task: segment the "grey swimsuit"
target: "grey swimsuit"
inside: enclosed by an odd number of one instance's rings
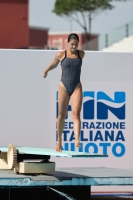
[[[77,49],[78,57],[76,58],[68,58],[66,54],[66,50],[65,52],[65,56],[63,60],[62,59],[61,64],[62,72],[61,81],[66,89],[66,90],[70,97],[80,82],[80,76],[81,72],[82,60],[79,54],[79,52]]]

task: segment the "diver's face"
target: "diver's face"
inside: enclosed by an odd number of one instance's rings
[[[78,47],[78,42],[79,44],[78,40],[72,39],[68,42],[68,47],[71,52],[75,52],[76,51]]]

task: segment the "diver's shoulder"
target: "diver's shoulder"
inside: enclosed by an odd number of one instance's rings
[[[83,58],[84,58],[85,54],[85,51],[81,50],[78,50],[79,52],[80,57]]]
[[[60,51],[56,53],[56,56],[59,61],[63,60],[62,59],[65,55],[65,51]]]

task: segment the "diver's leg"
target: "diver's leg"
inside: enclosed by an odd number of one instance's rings
[[[75,145],[78,147],[80,147],[80,130],[81,126],[80,113],[82,105],[82,87],[81,82],[76,88],[73,93],[71,97],[72,114],[72,116],[74,123],[74,127],[75,141]]]
[[[58,137],[58,141],[56,147],[56,151],[57,151],[61,152],[62,150],[62,134],[64,126],[65,119],[67,110],[70,97],[67,92],[62,82],[59,83],[58,94],[58,112],[57,127]]]

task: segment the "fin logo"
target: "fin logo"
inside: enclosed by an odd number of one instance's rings
[[[83,98],[87,97],[87,99],[83,104],[83,118],[86,119],[93,119],[95,118],[94,113],[95,115],[95,108],[96,110],[96,118],[100,120],[106,120],[108,119],[108,115],[109,111],[114,115],[120,120],[124,120],[125,118],[125,92],[114,92],[114,99],[110,98],[107,94],[101,91],[97,92],[91,91],[87,91],[83,92]],[[89,96],[89,100],[88,98]]]
[[[125,118],[125,114],[126,96],[125,92],[122,92],[118,91],[114,92],[114,99],[113,99],[104,92],[102,91],[94,92],[96,91],[84,91],[83,94],[83,107],[82,105],[83,113],[83,119],[88,120],[96,119],[101,120],[107,120],[109,111],[118,119],[120,120],[124,120]],[[56,119],[58,116],[58,91],[56,94]],[[68,105],[67,115],[66,116],[66,120],[68,117],[68,112],[71,111],[71,105]]]

